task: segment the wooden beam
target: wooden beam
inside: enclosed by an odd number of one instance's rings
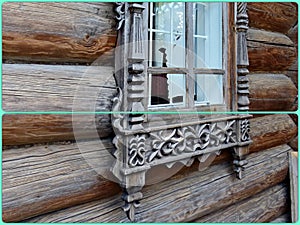
[[[270,72],[273,71],[284,71],[288,69],[293,63],[297,57],[297,49],[294,44],[292,40],[287,36],[283,34],[279,33],[264,31],[263,30],[249,29],[247,40],[248,51],[249,59],[249,72],[262,71]]]
[[[256,28],[271,31],[285,33],[297,22],[298,18],[298,12],[297,3],[279,2],[248,2],[247,6],[249,18],[249,27]]]
[[[298,152],[289,152],[289,172],[290,184],[290,188],[291,208],[291,219],[293,223],[296,223],[298,220]]]
[[[150,222],[158,221],[163,222],[170,221],[174,222],[183,221],[191,221],[217,210],[226,207],[249,197],[281,182],[286,178],[288,167],[287,153],[290,149],[287,145],[283,145],[256,153],[250,154],[248,158],[249,162],[245,171],[245,177],[241,180],[235,179],[232,169],[231,163],[224,163],[211,166],[202,172],[196,171],[183,174],[179,174],[159,183],[145,187],[143,191],[144,195],[142,206],[138,211],[136,215],[137,221],[142,222]],[[119,195],[72,207],[66,209],[43,215],[27,221],[28,222],[77,222],[81,221],[98,222],[129,222],[126,216],[120,209],[122,202]],[[14,210],[11,206],[9,210],[15,212],[14,217],[5,217],[4,221],[25,219],[24,213],[27,209],[27,219],[30,215],[29,211],[31,211],[31,216],[37,215],[34,208],[30,207],[23,207],[28,200],[19,197],[18,191],[14,194],[15,202],[19,210]],[[4,195],[3,200],[4,204],[3,213],[7,216],[7,197]],[[33,202],[38,201],[37,197],[28,196]],[[40,197],[47,196],[48,192],[42,192]],[[28,193],[40,190],[36,184],[35,189]],[[13,175],[14,171],[4,170]],[[51,211],[50,206],[43,212]],[[20,185],[18,187],[20,191],[24,190]],[[56,204],[62,206],[63,201]],[[8,194],[5,190],[4,188],[4,194]],[[40,174],[44,173],[40,169]],[[46,203],[45,200],[40,202]]]
[[[288,189],[284,183],[281,183],[247,199],[230,206],[226,208],[197,219],[192,222],[201,223],[216,223],[225,222],[229,223],[233,222],[246,223],[250,223],[261,222],[259,223],[269,222],[286,212],[288,209],[288,204],[287,200],[288,194]]]
[[[2,56],[5,61],[11,61],[15,60],[25,62],[42,62],[46,63],[50,62],[63,63],[92,63],[101,56],[100,65],[113,65],[113,50],[116,41],[115,22],[112,3],[89,3],[69,2],[35,3],[25,2],[21,3],[17,2],[6,2],[2,8]]]
[[[298,130],[297,126],[290,117],[286,114],[278,114],[276,115],[267,115],[260,117],[258,117],[251,119],[251,130],[250,134],[253,141],[253,144],[250,145],[250,152],[262,151],[261,150],[277,146],[277,145],[286,144],[290,142],[297,134]]]
[[[295,111],[297,108],[297,95],[298,91],[293,82],[286,75],[280,74],[248,74],[249,83],[250,87],[249,88],[250,93],[249,97],[250,101],[250,111]]]
[[[41,114],[31,115],[17,115],[3,115],[3,128],[2,132],[3,138],[3,145],[10,146],[39,143],[63,141],[83,140],[98,138],[98,134],[100,138],[108,137],[112,134],[112,130],[110,120],[110,114],[99,114],[95,116],[93,115],[45,115]],[[251,136],[254,142],[250,147],[250,151],[258,151],[278,145],[290,142],[297,135],[297,128],[295,124],[288,115],[266,115],[268,116],[258,117],[251,119]],[[76,130],[74,136],[74,128]]]
[[[19,114],[15,115],[11,114],[7,114],[2,117],[2,142],[4,146],[12,146],[30,144],[55,142],[62,141],[85,140],[108,137],[113,133],[110,121],[110,114],[82,115],[74,115],[68,114],[64,115],[52,114],[34,114],[30,115]]]
[[[3,183],[2,190],[3,202],[2,209],[4,221],[17,221],[48,212],[68,207],[85,202],[114,195],[120,191],[119,185],[100,177],[99,171],[110,163],[110,152],[113,148],[111,140],[91,141],[65,144],[43,145],[11,149],[3,152],[2,165],[2,175]]]
[[[116,90],[113,75],[114,67],[92,66],[78,66],[56,65],[20,64],[2,64],[2,95],[3,109],[6,111],[66,111],[70,112],[75,111],[110,111],[112,97],[116,94]]]

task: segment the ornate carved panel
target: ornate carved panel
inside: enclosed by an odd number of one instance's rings
[[[183,125],[179,123],[161,126],[152,126],[148,124],[144,116],[147,87],[146,82],[145,50],[143,32],[148,27],[144,27],[147,22],[147,18],[143,18],[143,12],[146,4],[136,3],[116,3],[118,39],[118,48],[116,52],[116,70],[115,74],[119,93],[113,101],[112,123],[115,134],[113,142],[115,149],[114,154],[116,161],[112,168],[113,174],[118,178],[123,190],[122,198],[125,202],[124,210],[127,214],[130,220],[134,220],[136,207],[137,209],[143,196],[141,190],[145,183],[145,174],[148,170],[157,165],[165,165],[171,168],[177,161],[189,166],[197,158],[202,161],[212,154],[219,154],[221,150],[231,150],[234,157],[233,165],[237,177],[241,180],[244,167],[247,163],[245,158],[248,152],[248,146],[251,142],[250,135],[249,115],[245,113],[241,114],[226,114],[220,117],[197,121],[187,121]],[[248,20],[246,9],[246,3],[237,3],[236,26],[237,53],[236,58],[237,66],[237,93],[232,97],[237,99],[237,107],[239,111],[245,111],[249,109],[247,70],[248,62],[246,39]]]

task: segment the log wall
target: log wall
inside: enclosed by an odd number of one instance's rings
[[[115,23],[112,3],[4,3],[2,8],[3,16],[3,80],[3,109],[10,112],[23,111],[47,111],[70,112],[74,109],[83,112],[98,110],[107,113],[95,115],[83,114],[78,115],[64,114],[7,114],[3,116],[3,142],[4,146],[2,168],[3,190],[2,209],[4,222],[20,221],[33,222],[127,222],[127,218],[119,208],[122,203],[120,197],[120,189],[118,185],[101,177],[96,172],[109,157],[108,151],[113,149],[111,141],[113,132],[110,123],[111,98],[117,93],[113,76],[113,50],[116,40]],[[219,221],[236,222],[249,222],[290,221],[289,194],[286,183],[288,167],[287,152],[297,149],[297,114],[267,115],[261,114],[251,119],[251,135],[253,142],[250,148],[249,163],[245,171],[247,177],[240,181],[235,179],[232,171],[230,154],[225,150],[206,171],[199,172],[197,162],[188,168],[184,168],[174,176],[158,184],[148,186],[143,190],[145,197],[137,214],[137,220],[143,222],[215,222]],[[297,109],[298,60],[297,62],[297,5],[293,3],[248,3],[249,23],[250,27],[248,35],[250,102],[250,109],[256,111],[293,111]],[[161,172],[167,169],[159,168]]]
[[[93,63],[97,58],[102,57],[101,64],[106,65],[113,65],[113,51],[109,51],[114,48],[116,40],[115,23],[113,11],[113,4],[101,3],[38,3],[40,4],[25,2],[23,3],[4,3],[2,8],[3,28],[2,26],[3,54],[3,58],[5,62],[17,61],[28,62],[57,63],[61,64],[64,63]]]
[[[118,185],[103,179],[85,162],[75,144],[64,146],[57,145],[34,147],[22,149],[23,155],[18,157],[14,152],[20,153],[20,149],[11,149],[4,152],[5,160],[3,164],[4,185],[3,200],[3,221],[19,221],[40,214],[64,208],[67,208],[61,211],[50,213],[50,217],[46,215],[32,220],[42,222],[92,221],[105,222],[127,221],[126,217],[120,209],[121,200]],[[249,157],[249,163],[245,171],[245,178],[241,180],[235,179],[231,164],[222,160],[202,172],[196,171],[196,165],[184,170],[167,180],[157,184],[145,187],[143,205],[137,215],[138,221],[170,221],[170,214],[174,216],[171,221],[190,221],[245,199],[278,183],[283,182],[287,175],[288,163],[287,153],[291,148],[285,144],[270,149],[253,153]],[[98,162],[107,155],[107,147],[99,149],[94,141],[84,143],[87,148],[94,149],[90,153]],[[81,210],[87,211],[87,215],[82,215]],[[28,171],[22,170],[27,165]],[[94,202],[95,198],[100,201]],[[55,161],[56,165],[51,164]],[[68,209],[71,205],[75,206]]]
[[[298,43],[297,36],[298,38],[298,9],[296,3],[248,3],[249,24],[250,28],[248,34],[249,69],[250,73],[248,77],[250,81],[250,110],[257,111],[297,111],[298,67],[298,57],[297,53]],[[279,80],[283,80],[283,84],[278,84]],[[281,89],[284,85],[288,88]],[[287,95],[283,96],[285,92]]]

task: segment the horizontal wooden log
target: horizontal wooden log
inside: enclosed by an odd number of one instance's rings
[[[15,60],[40,62],[77,63],[92,63],[100,57],[101,59],[97,62],[103,65],[113,65],[113,52],[112,50],[115,46],[116,38],[114,12],[112,3],[88,3],[70,2],[34,3],[24,2],[22,3],[14,2],[3,4],[2,11],[2,56],[4,60]]]
[[[67,141],[92,139],[100,137],[103,138],[112,135],[112,130],[110,120],[110,114],[96,114],[96,120],[94,115],[63,115],[45,114],[25,115],[19,114],[17,115],[4,115],[2,128],[3,145],[10,146],[39,143],[63,141]],[[287,143],[293,140],[297,133],[297,127],[291,118],[287,115],[268,115],[261,117],[256,117],[251,120],[251,136],[254,142],[250,147],[250,151],[257,151],[278,145]]]
[[[288,165],[287,160],[287,153],[290,149],[288,146],[284,145],[261,152],[251,154],[248,158],[250,163],[246,166],[245,173],[245,177],[241,180],[235,178],[230,164],[225,163],[209,167],[206,171],[196,172],[181,177],[175,176],[172,178],[155,185],[148,186],[143,189],[144,197],[142,201],[142,206],[137,210],[136,219],[139,222],[167,222],[192,221],[200,217],[222,208],[229,206],[258,193],[281,182],[286,178]],[[129,222],[125,214],[119,208],[123,203],[119,195],[114,197],[103,199],[40,216],[26,221],[27,222],[81,222],[85,221],[94,222]]]
[[[2,69],[2,97],[3,109],[6,111],[66,111],[70,112],[85,111],[94,112],[95,110],[100,111],[110,111],[112,97],[116,94],[116,90],[113,75],[113,67],[93,66],[78,66],[56,65],[19,64],[18,64],[3,64]]]
[[[250,147],[250,152],[262,151],[260,150],[265,149],[288,143],[297,135],[298,130],[297,126],[290,117],[286,114],[279,114],[275,115],[267,115],[260,117],[253,118],[250,123],[251,127],[251,133],[250,133],[253,143]]]
[[[287,202],[288,194],[288,189],[286,185],[282,183],[268,189],[250,198],[237,203],[226,208],[210,214],[201,218],[197,219],[192,222],[203,223],[208,223],[212,222],[216,223],[220,222],[224,222],[231,223],[229,222],[249,223],[258,222],[262,223],[265,222],[269,222],[286,212],[288,209],[288,200]]]
[[[249,89],[250,93],[249,97],[250,101],[250,110],[255,111],[295,111],[297,108],[297,95],[298,91],[293,82],[286,75],[280,74],[248,74],[249,84]]]
[[[2,190],[3,202],[2,209],[4,221],[18,221],[26,218],[67,207],[99,198],[103,198],[117,194],[120,190],[118,185],[108,180],[103,179],[99,174],[104,166],[110,165],[110,155],[108,151],[111,151],[113,147],[110,140],[105,140],[101,141],[92,141],[67,144],[43,145],[19,149],[10,149],[3,152],[2,169],[2,177],[3,181]]]
[[[96,121],[94,115],[51,115],[47,114],[25,115],[20,114],[16,115],[3,115],[3,129],[2,129],[3,145],[10,146],[39,143],[63,141],[67,141],[91,139],[100,137],[102,138],[112,135],[112,130],[110,120],[110,114],[102,114],[96,115]],[[297,128],[295,124],[288,115],[266,115],[268,116],[258,117],[251,119],[251,136],[254,142],[250,147],[250,151],[257,151],[278,145],[287,143],[293,140],[297,133]]]
[[[270,31],[285,33],[297,22],[298,18],[298,14],[297,3],[279,2],[248,2],[247,6],[249,18],[249,26],[255,28],[262,29]]]
[[[283,34],[273,32],[269,32],[261,30],[249,29],[248,34],[247,41],[249,60],[249,72],[262,71],[269,71],[267,72],[276,71],[285,71],[293,64],[297,57],[297,50],[292,40],[287,36]]]
[[[64,141],[83,140],[107,137],[113,133],[110,121],[110,114],[82,115],[74,115],[68,114],[64,115],[50,114],[38,114],[26,115],[22,114],[14,115],[7,114],[2,117],[2,141],[3,145],[8,146],[23,145],[27,144],[42,143]]]
[[[247,40],[250,41],[259,42],[272,45],[278,45],[290,47],[294,47],[296,43],[291,40],[289,36],[281,33],[273,32],[262,30],[250,28],[249,30],[248,28]]]

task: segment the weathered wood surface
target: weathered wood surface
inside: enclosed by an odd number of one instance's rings
[[[298,18],[298,14],[297,3],[290,3],[286,2],[282,3],[276,2],[248,2],[247,6],[249,18],[249,27],[256,28],[276,32],[287,33],[292,26],[297,22]]]
[[[288,189],[284,183],[281,183],[266,190],[252,197],[237,203],[226,208],[197,219],[193,222],[201,223],[205,223],[216,222],[214,223],[223,222],[228,222],[226,223],[234,222],[245,223],[262,222],[269,222],[286,212],[288,209],[288,200],[287,202],[288,194]]]
[[[69,2],[35,3],[25,2],[21,3],[15,2],[4,3],[2,7],[2,56],[4,60],[14,60],[42,62],[75,63],[93,63],[97,58],[101,57],[100,64],[105,65],[113,65],[113,52],[112,50],[115,46],[116,38],[114,12],[112,3],[89,3]]]
[[[289,223],[291,222],[290,215],[287,213],[284,214],[271,221],[271,223]]]
[[[293,223],[297,222],[298,220],[298,152],[289,152],[289,171],[290,185],[290,189],[291,209],[291,219]]]
[[[8,146],[22,145],[27,144],[42,143],[62,141],[67,141],[89,139],[101,138],[110,136],[113,133],[110,121],[110,114],[82,115],[75,115],[67,114],[63,115],[53,114],[34,114],[30,115],[22,114],[15,115],[7,114],[2,117],[2,144]],[[74,135],[74,129],[76,129],[75,133]]]
[[[72,66],[24,64],[3,64],[3,76],[2,80],[3,84],[3,109],[7,111],[94,111],[96,106],[97,111],[111,111],[111,100],[112,96],[116,95],[115,83],[113,77],[113,67],[91,66],[87,67],[83,66]],[[279,74],[250,74],[248,77],[250,81],[250,109],[267,111],[270,110],[294,110],[295,106],[294,102],[297,94],[297,90],[294,84],[287,76]]]
[[[201,172],[196,171],[188,174],[175,176],[158,184],[148,186],[143,189],[144,197],[142,205],[138,210],[136,216],[137,221],[142,222],[165,222],[192,221],[200,217],[222,208],[229,206],[260,192],[281,182],[286,178],[288,166],[287,152],[291,149],[286,145],[282,145],[265,151],[249,155],[249,162],[245,171],[245,177],[241,180],[236,179],[233,174],[231,165],[227,163],[220,164],[210,167],[206,170]],[[27,221],[28,222],[121,222],[129,222],[123,211],[119,208],[122,203],[119,195],[114,197],[103,199],[40,216]]]
[[[286,75],[280,74],[248,74],[249,83],[250,87],[249,88],[250,93],[249,97],[250,101],[250,110],[255,111],[295,111],[297,108],[297,95],[298,91],[293,82]]]
[[[66,111],[70,112],[75,111],[87,111],[94,112],[95,108],[98,111],[110,111],[112,98],[116,93],[115,82],[113,76],[114,67],[92,66],[78,66],[56,65],[19,64],[3,64],[2,69],[2,96],[3,109],[6,111]]]
[[[253,152],[273,147],[290,142],[297,134],[298,130],[297,126],[291,118],[286,114],[279,114],[275,115],[267,115],[260,117],[258,117],[251,119],[251,133],[250,133],[253,143],[250,147],[250,151]]]
[[[248,66],[250,72],[261,71],[265,71],[269,72],[274,71],[284,71],[288,69],[293,63],[297,57],[297,49],[295,45],[291,39],[287,36],[283,34],[279,33],[264,31],[263,30],[249,29],[248,34],[247,41],[249,60],[249,68]]]
[[[30,217],[51,211],[56,210],[100,198],[112,196],[120,191],[119,186],[114,183],[100,177],[97,172],[108,163],[110,159],[108,151],[111,151],[113,147],[110,140],[104,140],[100,143],[99,141],[92,141],[68,144],[43,145],[30,147],[21,149],[10,149],[3,152],[2,169],[2,190],[3,202],[2,209],[4,221],[18,221]],[[93,168],[96,168],[96,172]]]
[[[110,114],[96,114],[96,121],[94,115],[42,115],[19,115],[3,115],[3,127],[2,131],[3,139],[3,145],[7,146],[11,146],[38,143],[53,142],[70,140],[71,141],[75,140],[93,139],[99,137],[103,138],[112,135],[112,130],[110,120]],[[293,140],[297,133],[297,128],[295,124],[288,115],[266,115],[268,116],[258,117],[251,119],[251,136],[254,142],[250,147],[250,151],[257,151],[278,145],[287,143]],[[74,133],[74,129],[76,129],[75,134]]]

